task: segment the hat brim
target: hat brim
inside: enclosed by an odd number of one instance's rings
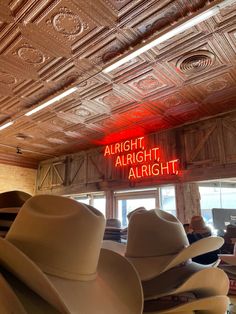
[[[62,313],[95,313],[99,314],[106,313],[119,314],[142,313],[143,307],[143,296],[141,284],[136,271],[129,261],[125,258],[114,252],[105,249],[101,249],[97,271],[97,276],[95,280],[87,281],[68,280],[43,273],[39,267],[27,256],[15,246],[8,241],[0,238],[0,264],[13,274],[37,294]]]
[[[187,260],[195,257],[218,249],[222,246],[224,242],[223,238],[219,237],[208,237],[199,240],[184,248],[176,254],[163,256],[151,257],[130,257],[126,256],[132,263],[135,267],[138,272],[141,279],[143,281],[149,280],[154,278],[162,273],[187,261]],[[114,251],[121,255],[125,256],[126,249],[126,245],[121,243],[117,243],[110,241],[103,241],[103,247]]]
[[[0,292],[1,290],[0,297],[0,313],[12,313],[23,314],[27,314],[23,306],[16,295],[7,282],[4,277],[0,273]],[[10,302],[8,301],[11,300]]]
[[[214,297],[209,297],[198,299],[181,305],[170,307],[172,308],[159,310],[155,310],[146,311],[150,314],[167,314],[171,313],[178,314],[184,314],[184,313],[188,314],[193,313],[206,314],[219,314],[226,313],[228,305],[229,305],[229,300],[227,296],[212,296]]]
[[[171,269],[152,280],[146,281],[142,283],[144,294],[144,300],[150,300],[160,298],[168,295],[179,294],[189,292],[193,292],[198,298],[203,297],[207,297],[221,295],[227,295],[229,288],[229,281],[227,276],[224,271],[218,268],[211,268],[192,262],[192,263],[182,266],[177,269]]]
[[[228,254],[220,254],[218,255],[221,260],[226,263],[233,266],[236,266],[236,255]]]
[[[226,273],[234,275],[236,279],[236,266],[234,266],[226,264],[224,265],[225,264],[220,264],[220,266],[218,266],[226,272]]]

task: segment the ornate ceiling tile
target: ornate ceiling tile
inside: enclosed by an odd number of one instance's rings
[[[155,71],[151,71],[127,82],[127,86],[131,89],[135,91],[142,97],[147,97],[151,95],[152,94],[162,91],[169,88],[173,86],[173,83],[168,80],[164,76],[162,73],[156,73]]]
[[[18,81],[16,77],[9,73],[2,71],[0,71],[0,84],[3,84],[8,86],[12,86],[12,85],[17,83]]]
[[[46,138],[47,142],[54,144],[63,145],[61,144],[66,144],[66,142],[61,139],[57,138],[50,137]]]
[[[137,108],[132,109],[125,112],[120,113],[120,116],[121,118],[131,122],[132,123],[144,121],[146,119],[153,117],[157,117],[157,113],[149,108],[147,106],[147,109],[144,105],[140,104]]]
[[[119,109],[119,110],[131,103],[130,99],[118,92],[113,90],[106,93],[101,96],[94,98],[93,101],[105,105],[105,106],[108,110],[107,112],[113,111],[117,109]]]
[[[207,94],[209,94],[217,92],[224,90],[228,88],[234,87],[236,82],[235,78],[230,74],[228,73],[221,73],[221,75],[217,76],[216,76],[210,80],[204,81],[203,83],[203,81],[199,84],[196,85],[195,88],[199,89],[203,96],[204,96]]]
[[[62,0],[57,2],[54,6],[47,10],[45,10],[37,20],[37,25],[44,31],[54,37],[58,40],[70,45],[77,41],[88,33],[96,27],[96,25],[93,21],[80,7],[79,2],[76,3],[71,1]]]

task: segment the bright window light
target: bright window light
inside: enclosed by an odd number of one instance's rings
[[[56,102],[69,95],[77,90],[77,87],[72,87],[74,88],[69,89],[66,91],[53,98],[46,102],[33,109],[25,114],[27,116],[29,116],[47,107]]]

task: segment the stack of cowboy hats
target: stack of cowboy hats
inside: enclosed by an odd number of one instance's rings
[[[90,314],[141,314],[143,310],[143,293],[140,279],[133,265],[124,257],[110,250],[101,248],[105,225],[105,220],[102,214],[94,208],[65,197],[49,195],[38,195],[30,198],[23,205],[5,238],[0,238],[0,313],[33,314],[57,313]]]
[[[228,304],[228,300],[227,296],[229,285],[229,281],[226,274],[221,269],[217,268],[218,262],[212,265],[202,265],[192,262],[191,258],[220,248],[223,243],[223,239],[219,237],[210,237],[204,238],[190,245],[183,227],[179,220],[169,213],[157,209],[155,210],[137,212],[132,215],[130,221],[128,228],[128,237],[127,244],[117,243],[110,241],[104,241],[103,247],[112,250],[125,257],[133,264],[138,273],[141,280],[145,299],[144,308],[144,312],[151,313],[182,313],[200,313],[225,314]]]
[[[12,190],[14,191],[9,191],[1,193],[0,194],[0,236],[5,237],[6,234],[15,218],[18,213],[19,210],[26,200],[30,198],[32,196],[31,195],[25,192],[17,190]]]
[[[110,240],[114,241],[121,242],[121,223],[119,219],[114,218],[110,218],[106,220],[106,225],[104,235],[104,240]]]

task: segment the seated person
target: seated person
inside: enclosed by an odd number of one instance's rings
[[[188,239],[190,244],[199,240],[205,237],[208,237],[212,235],[211,230],[207,225],[206,227],[204,220],[202,216],[193,216],[190,223],[190,227],[192,230],[192,232],[187,234]],[[213,263],[218,260],[219,249],[196,257],[192,259],[194,262],[205,265]]]

